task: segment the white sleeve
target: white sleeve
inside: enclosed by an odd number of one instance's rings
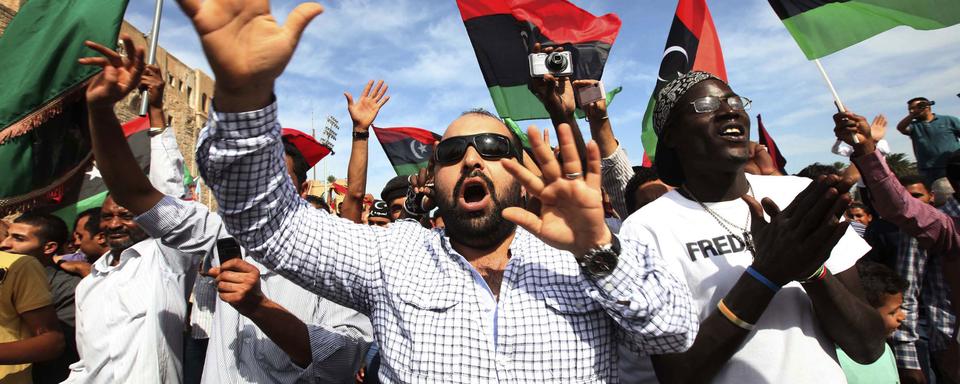
[[[184,159],[178,147],[173,129],[167,127],[158,134],[150,136],[151,146],[149,176],[150,183],[163,194],[179,198],[184,196],[186,192],[183,183]]]

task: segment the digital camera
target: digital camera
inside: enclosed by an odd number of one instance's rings
[[[533,53],[528,56],[530,72],[531,77],[542,77],[546,74],[550,74],[559,77],[573,75],[573,66],[572,53],[568,51],[559,51],[561,52],[543,53]]]

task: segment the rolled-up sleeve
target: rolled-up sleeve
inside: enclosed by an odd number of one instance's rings
[[[624,149],[618,145],[617,149],[608,157],[601,159],[601,168],[602,186],[609,196],[614,209],[622,220],[625,220],[629,213],[625,200],[625,189],[630,179],[634,176],[634,172],[627,155]]]

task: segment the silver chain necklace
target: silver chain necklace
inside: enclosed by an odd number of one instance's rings
[[[756,256],[756,251],[750,230],[751,215],[748,211],[746,222],[742,228],[724,218],[712,210],[705,204],[699,200],[696,196],[692,194],[685,184],[682,184],[681,187],[684,192],[704,209],[709,214],[713,217],[716,222],[735,238],[744,244],[754,259]],[[741,231],[742,236],[738,236],[729,226],[731,226]],[[755,196],[751,186],[748,181],[748,189],[751,196]]]

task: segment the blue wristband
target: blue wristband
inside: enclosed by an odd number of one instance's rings
[[[779,291],[782,288],[773,282],[765,277],[751,266],[746,268],[746,272],[769,288],[775,293]]]

